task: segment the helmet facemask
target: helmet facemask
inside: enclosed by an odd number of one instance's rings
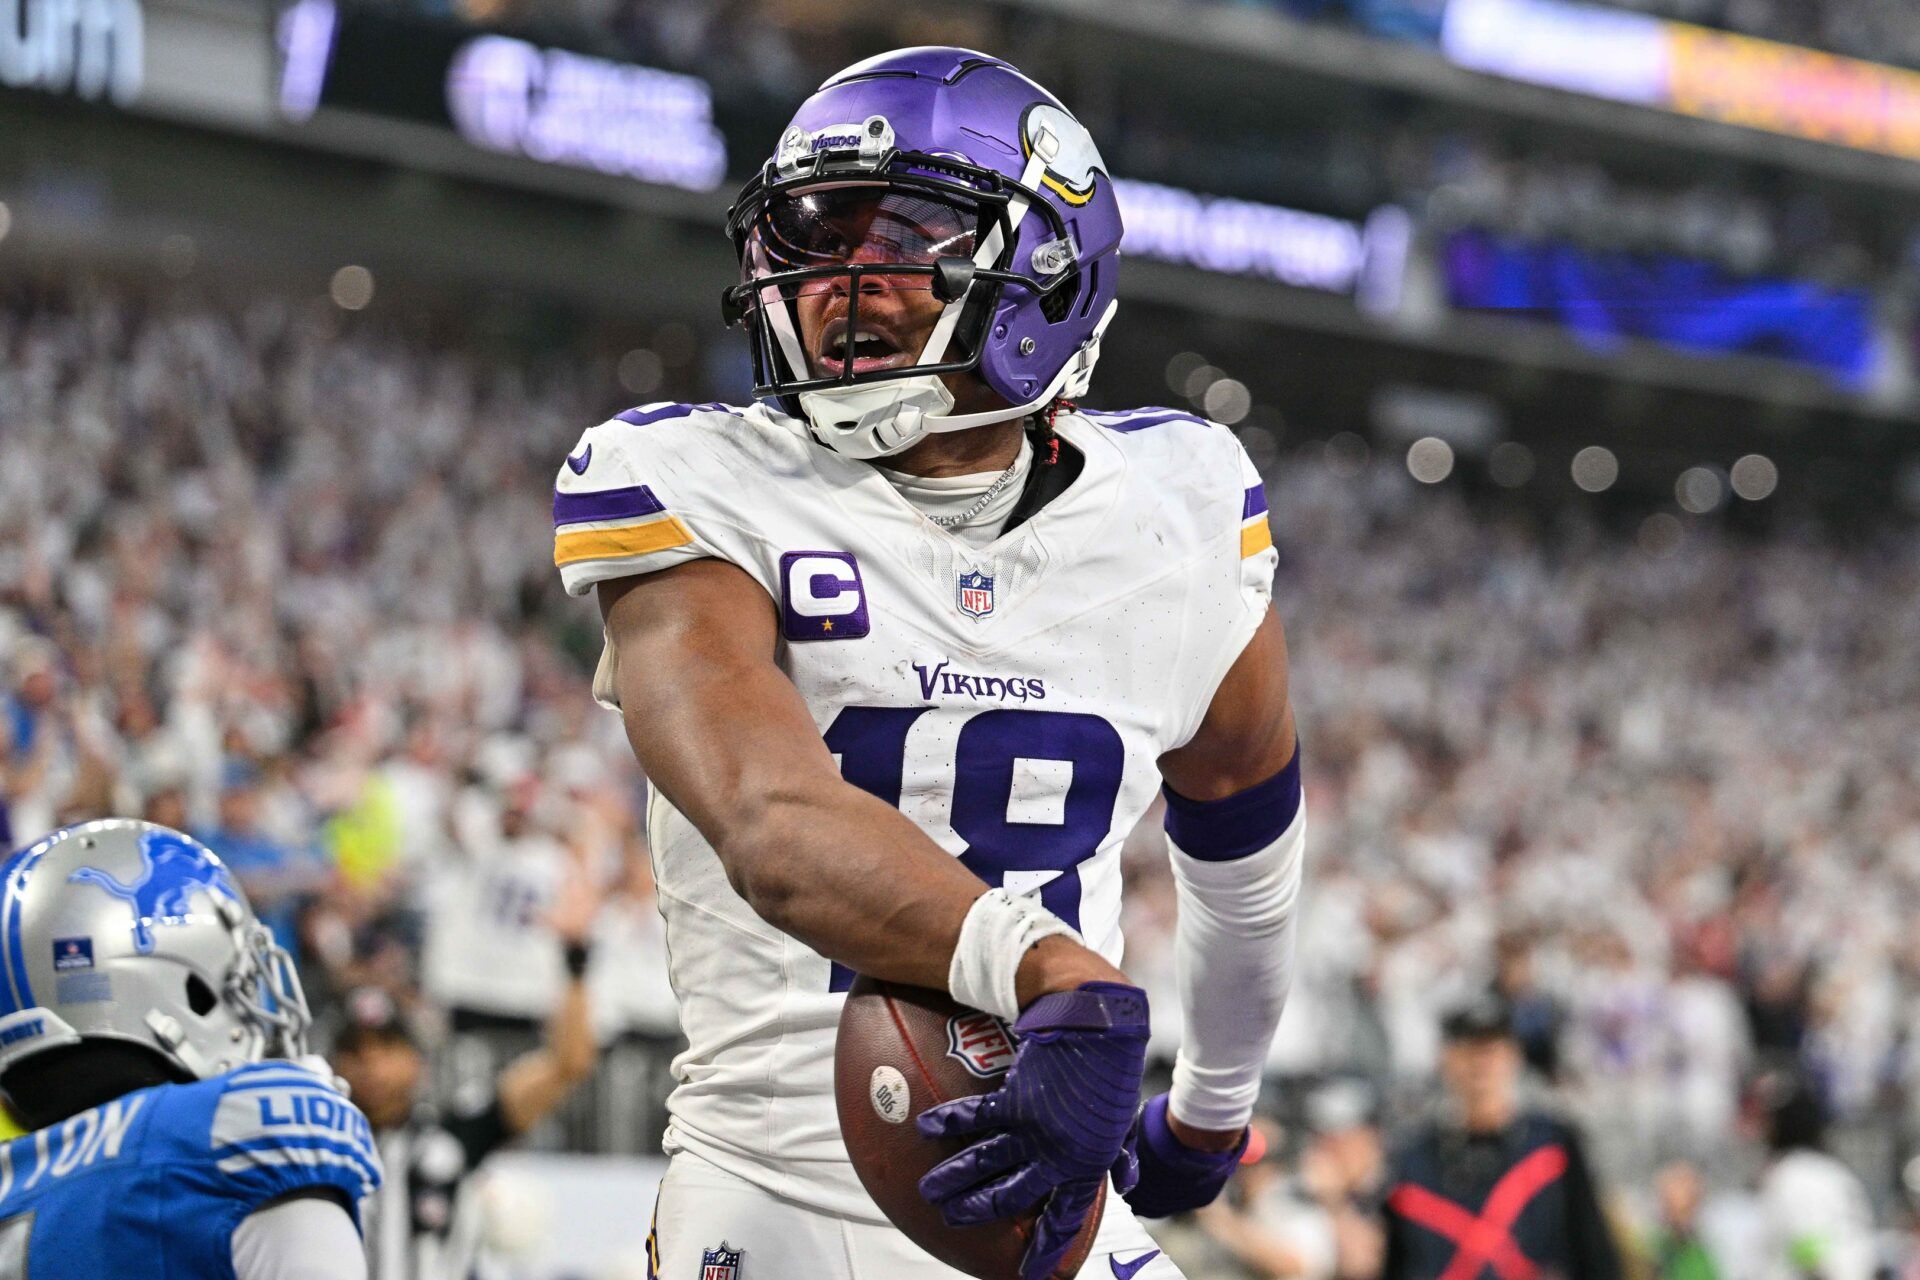
[[[230,925],[235,935],[235,959],[225,978],[223,1001],[260,1035],[263,1056],[296,1060],[307,1054],[307,1034],[313,1018],[292,957],[266,925],[229,899],[221,903],[223,919],[232,911],[241,917]]]
[[[729,322],[746,322],[753,342],[757,396],[773,396],[808,419],[822,442],[849,456],[873,458],[899,452],[931,431],[950,431],[1020,417],[1050,400],[1056,389],[1030,404],[956,416],[944,376],[977,371],[987,326],[1004,289],[1024,289],[1041,296],[1074,285],[1071,244],[1056,212],[1033,192],[995,172],[943,157],[867,149],[794,156],[783,146],[782,154],[747,189],[729,217],[744,278],[723,296]],[[941,306],[917,354],[900,341],[920,336],[895,333],[880,317],[900,311],[881,300],[895,291],[928,292]],[[1054,254],[1036,257],[1031,273],[1012,270],[1018,224],[1029,213],[1050,220]],[[874,333],[869,352],[808,352],[806,311],[834,315],[817,335]]]

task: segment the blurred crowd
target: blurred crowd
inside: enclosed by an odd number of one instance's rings
[[[1651,1243],[1682,1202],[1737,1224],[1765,1167],[1763,1082],[1798,1080],[1890,1233],[1914,1220],[1903,1190],[1920,1145],[1920,943],[1909,922],[1920,893],[1919,546],[1909,534],[1842,548],[1811,529],[1740,541],[1702,522],[1656,554],[1569,514],[1550,528],[1408,481],[1397,459],[1358,469],[1308,442],[1279,457],[1263,446],[1307,764],[1312,864],[1294,996],[1271,1060],[1271,1153],[1224,1212],[1289,1222],[1279,1253],[1227,1249],[1252,1275],[1372,1275],[1360,1206],[1390,1127],[1424,1111],[1441,1054],[1441,1010],[1491,985],[1508,1001],[1533,1091],[1584,1124],[1610,1207]],[[586,1150],[649,1150],[675,1023],[641,822],[644,790],[618,723],[587,696],[599,620],[560,592],[550,561],[548,497],[555,461],[638,382],[650,395],[695,398],[714,390],[684,329],[623,360],[586,349],[503,353],[452,321],[417,326],[342,313],[322,299],[227,298],[18,276],[0,281],[0,811],[15,844],[84,816],[133,813],[188,829],[220,852],[301,962],[326,1027],[341,1027],[350,991],[382,988],[437,1058],[441,1089],[490,1071],[537,1032],[566,979],[556,938],[592,919],[589,988],[605,1055],[596,1087],[545,1140]],[[1155,992],[1161,1058],[1173,1049],[1172,890],[1153,821],[1130,844],[1129,968]],[[1246,1224],[1218,1214],[1206,1230],[1225,1240]]]
[[[1920,544],[1909,534],[1841,551],[1810,530],[1757,543],[1731,541],[1702,526],[1655,555],[1568,518],[1558,529],[1525,528],[1415,487],[1398,467],[1380,465],[1349,479],[1295,456],[1268,470],[1276,543],[1284,550],[1276,597],[1288,627],[1306,756],[1313,864],[1294,993],[1271,1063],[1282,1104],[1312,1098],[1317,1081],[1369,1098],[1378,1123],[1423,1109],[1440,1054],[1440,1011],[1489,984],[1506,994],[1537,1087],[1586,1124],[1597,1166],[1612,1177],[1628,1219],[1654,1223],[1675,1178],[1734,1194],[1760,1176],[1768,1089],[1803,1088],[1832,1142],[1871,1187],[1886,1224],[1911,1222],[1920,1166],[1920,951],[1910,921],[1920,890],[1920,681],[1911,638],[1920,632]],[[1132,967],[1160,983],[1156,1010],[1175,998],[1156,943],[1175,907],[1153,832],[1138,836]],[[1309,1134],[1353,1126],[1296,1115]],[[1295,1176],[1316,1177],[1312,1144]]]
[[[545,535],[553,458],[604,409],[586,389],[612,386],[608,369],[489,361],[476,349],[424,344],[369,324],[350,331],[326,300],[163,304],[134,292],[23,279],[0,291],[0,814],[16,842],[90,814],[137,814],[199,835],[234,867],[256,907],[299,958],[325,1029],[350,990],[383,987],[433,1035],[480,1024],[508,1051],[518,1029],[536,1035],[565,978],[550,916],[571,892],[596,896],[594,1013],[603,1037],[649,1040],[675,1035],[660,927],[638,826],[641,790],[617,722],[592,706],[583,672],[598,643],[597,619],[560,601]],[[452,1057],[472,1075],[493,1069],[484,1046]]]

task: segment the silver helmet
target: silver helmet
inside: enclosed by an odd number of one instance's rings
[[[208,847],[175,830],[138,820],[106,819],[66,827],[13,854],[0,869],[0,1079],[21,1062],[52,1049],[100,1040],[143,1046],[192,1079],[208,1078],[265,1058],[303,1056],[310,1013],[290,957],[253,913],[227,869]]]

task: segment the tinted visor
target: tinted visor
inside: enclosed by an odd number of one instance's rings
[[[848,185],[777,196],[767,201],[748,230],[742,264],[745,279],[752,280],[791,270],[829,268],[857,263],[928,266],[942,256],[973,257],[980,224],[980,210],[961,201],[876,185]],[[927,287],[928,276],[922,273],[899,278],[902,287]]]

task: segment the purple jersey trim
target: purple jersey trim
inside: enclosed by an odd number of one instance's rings
[[[689,416],[695,412],[708,411],[717,411],[739,416],[738,409],[718,402],[706,402],[694,404],[672,404],[649,410],[635,408],[624,411],[617,415],[618,420],[637,426],[642,426],[677,418]]]
[[[553,522],[557,526],[583,522],[633,519],[662,513],[666,509],[647,485],[583,493],[555,493],[553,504]]]
[[[1174,422],[1184,421],[1207,426],[1207,420],[1192,414],[1166,409],[1153,408],[1127,412],[1088,414],[1106,429],[1119,433],[1130,433]]]
[[[1162,786],[1167,805],[1164,825],[1170,839],[1185,854],[1201,861],[1231,861],[1251,855],[1271,845],[1292,825],[1302,805],[1300,754],[1298,747],[1286,766],[1269,779],[1218,801],[1196,801],[1180,795],[1169,786]]]
[[[1243,509],[1243,521],[1250,519],[1257,515],[1265,514],[1268,510],[1268,503],[1263,484],[1257,484],[1246,488]]]

